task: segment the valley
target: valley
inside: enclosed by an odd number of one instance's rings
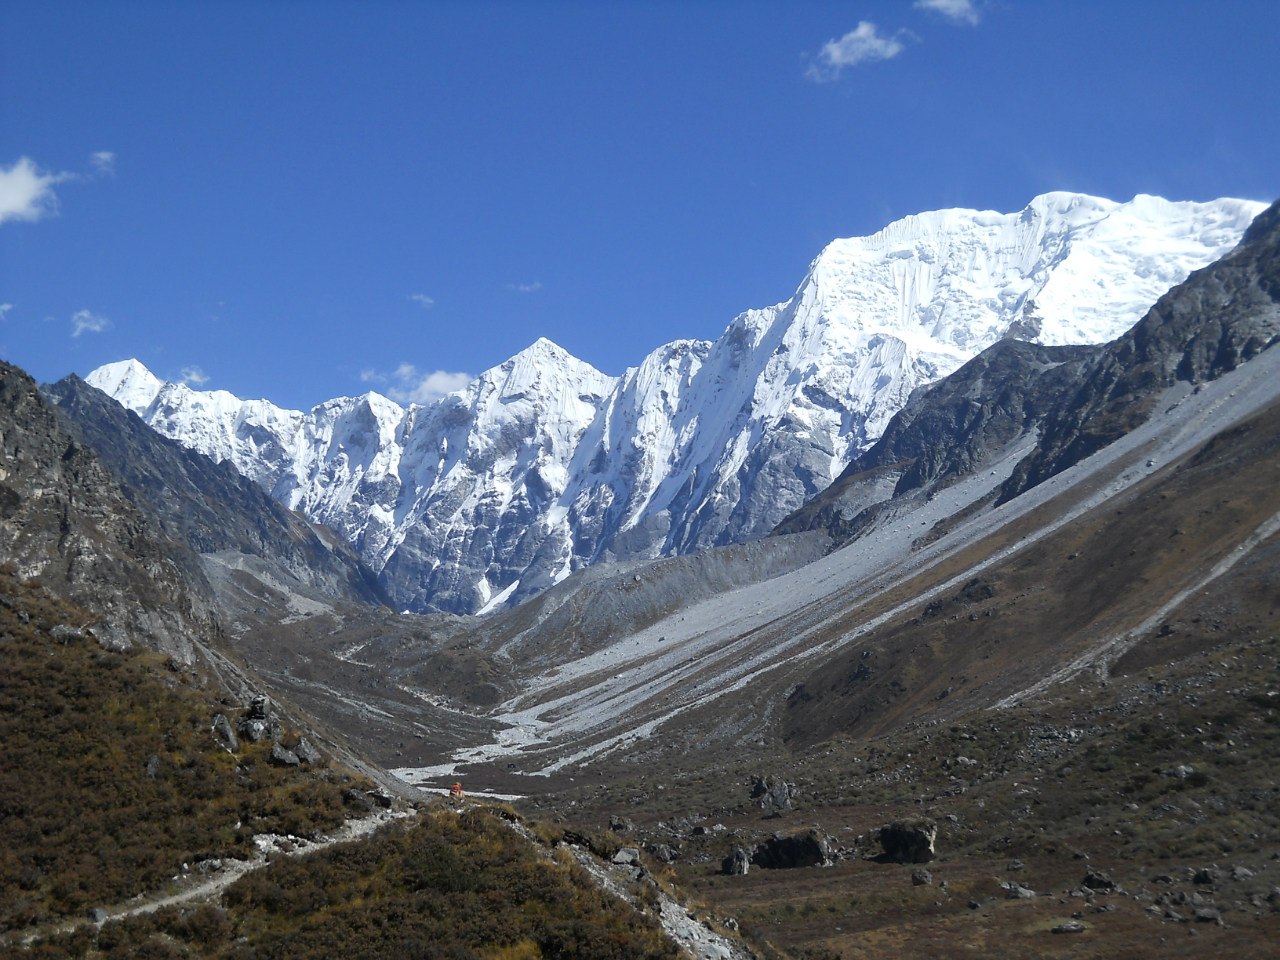
[[[544,341],[434,407],[403,410],[372,395],[297,414],[160,382],[133,364],[40,388],[16,367],[3,367],[0,646],[10,663],[2,714],[11,720],[0,825],[23,839],[8,844],[3,950],[15,956],[336,956],[441,956],[930,957],[1272,956],[1280,923],[1280,622],[1280,203],[1226,241],[1239,201],[1194,208],[1214,254],[1149,291],[1116,286],[1125,272],[1171,249],[1156,227],[1175,205],[1145,197],[1125,206],[1052,193],[1020,216],[939,211],[826,249],[793,302],[738,317],[719,342],[662,348],[691,398],[737,363],[749,371],[722,406],[638,405],[652,430],[615,444],[628,397],[662,366],[652,358],[614,382]],[[370,839],[300,857],[266,857],[235,884],[154,913],[21,939],[97,907],[158,891],[182,864],[253,856],[255,837],[278,832],[308,843],[376,808],[398,815]],[[938,294],[911,301],[948,349],[934,357],[906,323],[858,323],[878,307],[858,258],[893,276],[911,247],[926,265],[950,250],[986,277],[1034,247],[1006,312],[952,294],[961,281],[926,271]],[[852,384],[882,372],[894,389],[829,404],[795,363],[801,344],[863,337],[878,361],[841,359]],[[606,505],[580,468],[628,447],[671,451],[670,462]],[[66,803],[129,813],[116,827],[59,833],[76,817],[26,793],[37,772],[78,784]],[[1039,270],[1041,252],[1069,265],[1072,245],[1110,252],[1102,302],[1072,304],[1079,276]],[[399,540],[405,558],[431,556],[435,536],[452,543],[426,575],[368,560],[393,541],[387,516],[431,529]],[[459,447],[504,469],[432,501]],[[150,820],[165,839],[129,872],[112,852]],[[322,475],[366,513],[340,521],[303,488]],[[215,715],[276,730],[258,743],[221,741]],[[284,424],[328,438],[290,460]],[[41,755],[39,710],[71,730]],[[462,411],[496,416],[497,433],[465,434]],[[214,463],[191,434],[228,444]],[[911,856],[893,848],[895,834],[916,836]],[[468,529],[436,528],[427,519],[449,515]],[[708,475],[704,446],[728,457]],[[462,804],[441,796],[456,781],[468,795]],[[84,754],[108,765],[84,780]]]

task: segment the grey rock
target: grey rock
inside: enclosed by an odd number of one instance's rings
[[[63,644],[67,643],[69,640],[83,638],[85,634],[82,628],[73,626],[66,624],[59,624],[52,627],[49,632],[52,639]]]
[[[92,908],[87,913],[88,920],[96,924],[103,924],[108,918],[108,914],[103,908]]]
[[[280,766],[297,766],[301,763],[299,757],[293,752],[285,748],[280,743],[273,743],[269,756],[269,760],[272,764]]]
[[[916,867],[911,874],[911,880],[913,885],[921,886],[926,885],[932,885],[934,879],[932,873],[923,867]]]
[[[747,875],[751,865],[754,848],[738,846],[733,851],[722,863],[722,873],[729,875]]]
[[[150,779],[154,780],[158,775],[161,768],[161,758],[157,755],[153,755],[146,760],[145,769],[145,775]]]
[[[1193,883],[1199,885],[1211,885],[1217,882],[1220,878],[1220,871],[1215,867],[1206,867],[1196,870],[1192,878]]]
[[[678,851],[666,844],[659,843],[648,847],[648,852],[658,860],[665,863],[671,863],[678,859]]]
[[[374,801],[363,791],[354,787],[346,790],[343,794],[343,798],[344,804],[361,812],[368,813],[374,811]]]
[[[1110,891],[1116,889],[1116,884],[1109,874],[1101,870],[1095,868],[1088,871],[1081,882],[1083,886],[1095,891]]]
[[[1194,918],[1196,922],[1203,923],[1214,923],[1220,925],[1223,923],[1219,910],[1212,907],[1201,907],[1195,911]]]
[[[611,831],[624,834],[634,833],[636,828],[634,822],[627,818],[615,816],[610,816],[609,827]]]
[[[637,848],[631,847],[624,847],[619,850],[613,855],[612,860],[613,864],[634,865],[639,865],[640,861],[640,852]]]
[[[213,719],[212,728],[214,735],[223,746],[232,752],[237,752],[240,746],[238,738],[228,718],[223,714],[219,713]]]
[[[1004,881],[1000,883],[1000,887],[1005,891],[1006,899],[1034,899],[1037,895],[1036,891],[1030,889],[1014,881]]]
[[[293,748],[293,752],[301,762],[309,764],[317,764],[321,762],[323,758],[319,750],[304,737],[299,739],[298,743]]]
[[[768,812],[777,813],[793,810],[793,785],[782,780],[757,776],[753,778],[751,797],[756,800],[760,808]]]
[[[1087,929],[1086,925],[1078,921],[1073,920],[1062,923],[1051,928],[1051,932],[1055,934],[1068,934],[1085,932]]]

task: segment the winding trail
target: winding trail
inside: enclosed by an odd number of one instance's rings
[[[182,888],[166,895],[143,894],[123,903],[94,909],[106,915],[99,920],[89,916],[67,920],[0,936],[0,945],[30,946],[43,939],[72,932],[86,926],[98,926],[132,917],[150,914],[169,907],[213,901],[239,879],[266,866],[277,856],[301,857],[337,844],[361,838],[396,820],[413,815],[414,810],[380,810],[369,817],[347,821],[335,832],[312,841],[303,838],[264,833],[253,838],[257,851],[249,860],[223,859],[221,868],[207,879],[188,876],[177,879]]]

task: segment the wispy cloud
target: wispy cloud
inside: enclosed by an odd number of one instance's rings
[[[199,366],[186,366],[180,372],[180,381],[190,386],[200,387],[208,382],[209,378]]]
[[[813,63],[805,73],[808,78],[817,82],[829,82],[838,79],[845,69],[864,63],[888,60],[898,56],[905,50],[905,42],[911,35],[905,31],[899,31],[891,36],[882,35],[876,25],[868,21],[861,21],[854,30],[850,31],[838,39],[829,40],[818,53],[817,62]]]
[[[919,9],[925,9],[939,14],[956,23],[972,25],[976,25],[980,22],[981,16],[980,10],[973,0],[916,0],[914,6]]]
[[[0,306],[0,322],[4,321],[9,313],[13,308],[13,304],[9,303],[2,303]]]
[[[0,167],[0,224],[12,219],[33,222],[58,211],[58,203],[53,186],[70,178],[69,174],[42,171],[32,159],[23,157],[7,168]]]
[[[408,299],[417,303],[425,309],[430,309],[436,304],[432,297],[419,293],[413,293],[408,295]]]
[[[110,328],[112,324],[108,318],[93,313],[86,308],[73,314],[71,321],[73,338],[78,338],[84,333],[97,333],[102,332]]]
[[[90,157],[90,162],[93,169],[98,175],[109,176],[114,175],[116,155],[113,151],[104,151],[93,152]]]
[[[371,369],[361,370],[360,377],[362,382],[379,385],[390,398],[402,403],[429,404],[449,393],[462,389],[475,378],[471,373],[438,370],[432,371],[421,371],[414,364],[402,363],[390,374]]]
[[[517,292],[526,294],[539,291],[543,286],[540,281],[535,281],[531,283],[511,283],[507,284],[507,289]]]

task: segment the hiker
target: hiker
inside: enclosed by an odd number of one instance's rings
[[[461,783],[455,782],[450,789],[450,799],[456,804],[460,804],[463,800],[463,791]]]

